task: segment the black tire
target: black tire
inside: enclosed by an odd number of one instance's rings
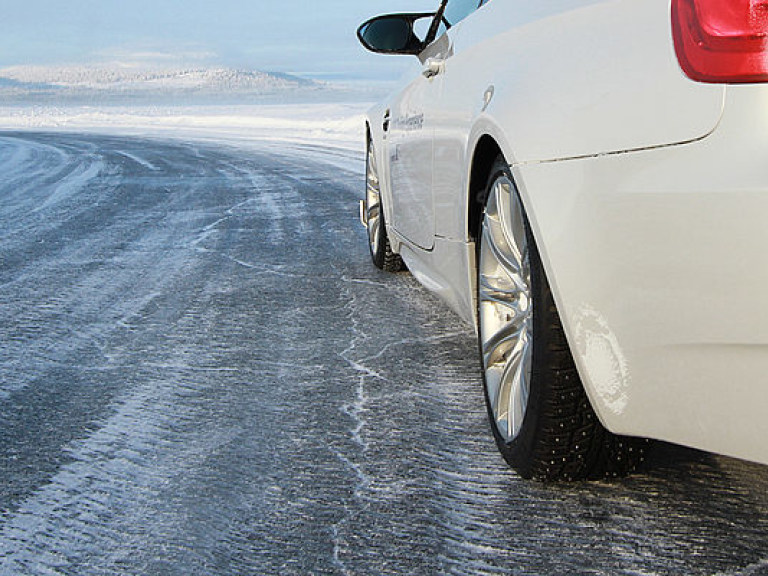
[[[478,242],[478,314],[479,340],[485,397],[492,429],[498,448],[508,464],[523,477],[547,481],[593,479],[625,475],[633,471],[643,459],[647,440],[614,435],[601,425],[589,401],[579,377],[540,258],[526,213],[513,182],[512,174],[504,159],[499,157],[495,163],[488,181],[485,204]],[[497,313],[505,305],[489,299],[489,285],[503,281],[503,274],[484,274],[481,268],[481,256],[485,249],[486,270],[494,271],[490,243],[495,243],[492,227],[499,226],[488,208],[502,214],[491,194],[506,194],[506,185],[513,198],[508,205],[520,211],[518,220],[524,228],[524,240],[520,243],[527,243],[527,258],[523,257],[521,270],[529,271],[530,300],[525,312],[520,312],[520,300],[514,300],[514,310],[503,319],[497,320],[498,316],[489,316],[488,307]],[[526,401],[521,422],[513,427],[500,416],[500,407],[512,393],[501,396],[505,384],[490,371],[497,368],[489,363],[490,358],[509,364],[513,361],[488,350],[499,338],[484,339],[482,306],[486,306],[485,324],[495,326],[497,321],[502,326],[517,314],[526,314],[525,346],[532,346],[532,351],[519,354],[521,364],[519,382],[527,381],[527,396],[519,392],[520,402]],[[494,377],[499,381],[493,386],[488,386]],[[521,330],[509,332],[516,335]]]
[[[404,263],[400,256],[393,251],[388,236],[377,165],[372,141],[369,137],[367,148],[366,163],[366,196],[364,209],[366,214],[368,242],[372,262],[377,268],[389,272],[398,272],[405,269]]]

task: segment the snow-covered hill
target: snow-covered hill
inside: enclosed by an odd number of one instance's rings
[[[130,66],[111,65],[107,66],[17,66],[0,69],[0,103],[98,102],[103,103],[141,102],[146,103],[240,101],[254,99],[293,99],[300,95],[308,95],[328,89],[325,84],[289,75],[223,68],[205,68],[143,69]]]

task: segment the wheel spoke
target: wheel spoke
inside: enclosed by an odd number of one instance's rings
[[[499,407],[499,413],[501,418],[502,408],[505,413],[506,432],[509,437],[515,437],[519,432],[525,413],[527,405],[529,388],[528,381],[528,374],[526,368],[530,360],[529,355],[530,348],[527,333],[515,347],[504,369],[500,384],[500,399],[504,399],[507,404]]]
[[[489,222],[488,231],[490,235],[491,246],[498,260],[508,269],[518,273],[522,272],[521,266],[527,259],[527,243],[522,222],[522,213],[513,192],[511,184],[504,179],[494,184],[491,191],[486,212]]]
[[[496,261],[499,265],[513,277],[519,275],[521,271],[521,264],[520,257],[508,243],[507,235],[502,232],[502,226],[500,221],[495,222],[489,218],[491,221],[486,229],[484,238]]]
[[[508,438],[513,438],[518,434],[526,409],[529,391],[527,366],[530,360],[530,347],[527,335],[517,341],[515,346],[508,353],[505,359],[491,366],[486,374],[486,381],[489,387],[488,392],[496,423],[503,435]]]
[[[367,187],[374,190],[378,191],[380,186],[378,176],[374,172],[375,168],[371,167],[373,168],[369,168],[367,179]]]
[[[486,367],[496,364],[505,359],[509,353],[525,335],[529,328],[529,324],[527,314],[521,314],[516,316],[506,316],[510,319],[504,323],[500,323],[491,321],[490,324],[498,324],[496,331],[491,333],[488,337],[483,336],[483,355]]]
[[[368,219],[369,233],[371,244],[374,248],[378,246],[381,241],[381,219],[377,218],[372,221]]]
[[[376,197],[374,202],[367,203],[367,216],[368,220],[377,220],[380,215],[380,203],[378,197]]]
[[[519,294],[527,292],[529,284],[529,274],[518,275],[503,267],[495,266],[498,270],[494,273],[481,271],[480,283],[481,297],[487,297],[487,299],[506,305],[519,299]]]
[[[497,182],[494,188],[499,208],[498,213],[501,225],[500,230],[506,240],[506,245],[510,247],[515,264],[523,264],[526,260],[527,242],[522,210],[517,197],[513,190],[512,183],[504,179]]]

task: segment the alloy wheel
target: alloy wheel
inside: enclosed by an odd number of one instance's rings
[[[532,337],[533,305],[529,248],[524,212],[512,182],[506,174],[500,174],[490,186],[483,223],[479,256],[478,295],[480,340],[486,390],[495,426],[506,443],[512,442],[519,434],[528,406],[531,376],[533,341]]]

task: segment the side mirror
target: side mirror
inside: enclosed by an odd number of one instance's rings
[[[415,28],[416,22],[425,18],[434,19],[435,13],[420,14],[398,14],[379,16],[368,20],[359,27],[357,33],[359,41],[367,50],[378,53],[391,54],[401,54],[418,55],[425,47],[425,42],[416,35]]]

